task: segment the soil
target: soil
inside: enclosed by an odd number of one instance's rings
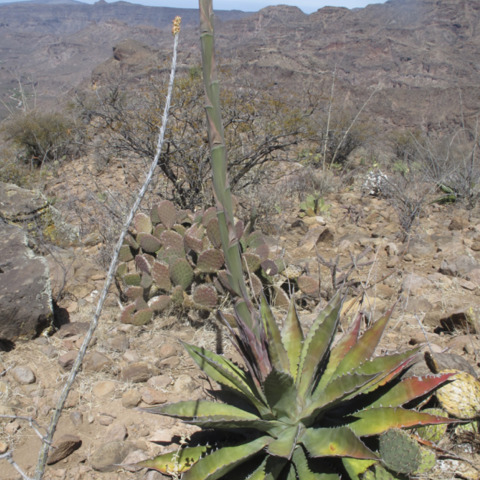
[[[271,241],[285,249],[287,261],[321,278],[323,296],[319,301],[301,301],[303,321],[308,329],[318,304],[324,305],[332,290],[332,272],[336,263],[338,279],[351,261],[357,265],[350,274],[349,300],[363,295],[363,307],[369,322],[392,306],[396,308],[377,353],[401,350],[420,343],[432,354],[443,352],[459,355],[478,373],[480,344],[478,332],[480,321],[480,209],[466,211],[459,206],[427,205],[407,242],[400,241],[397,213],[387,201],[361,193],[359,188],[348,187],[323,197],[329,209],[323,216],[299,218],[298,202],[292,200],[290,207],[268,221],[276,227]],[[112,287],[86,360],[69,396],[53,441],[81,445],[66,457],[47,467],[44,479],[164,479],[159,472],[133,471],[128,465],[177,447],[194,429],[174,420],[141,410],[167,402],[208,397],[213,387],[184,351],[182,341],[234,355],[225,332],[211,319],[204,319],[187,312],[171,312],[142,327],[119,323],[120,308],[117,289]],[[83,244],[67,250],[76,266],[68,277],[57,305],[65,321],[56,332],[16,346],[12,351],[0,353],[0,414],[19,416],[0,421],[0,453],[11,451],[15,461],[29,476],[33,476],[41,441],[25,417],[34,419],[42,433],[48,424],[74,358],[92,318],[104,279],[106,242],[113,235],[99,219],[108,216],[99,203],[99,193],[106,191],[125,191],[125,172],[113,164],[93,176],[94,166],[86,162],[62,166],[47,186],[47,193],[58,197],[57,205],[71,222],[84,218]],[[449,432],[439,445],[437,466],[425,479],[478,478],[480,470],[479,435],[458,437]],[[16,480],[21,477],[5,458],[0,463],[1,479]],[[464,270],[460,261],[465,256],[471,259],[473,268]],[[351,312],[342,318],[342,328],[346,328],[351,317]],[[97,221],[90,224],[88,212],[94,212]],[[20,366],[27,368],[23,378],[15,368]],[[28,384],[28,371],[33,372],[35,379]]]

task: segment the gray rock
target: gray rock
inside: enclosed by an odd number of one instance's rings
[[[19,227],[4,223],[0,217],[0,339],[12,342],[19,340],[29,340],[34,338],[50,325],[53,320],[53,311],[48,267],[45,259],[36,255],[28,246],[26,233]]]
[[[432,286],[432,282],[427,278],[421,276],[414,273],[409,273],[411,274],[406,275],[402,283],[402,291],[407,292],[412,295],[419,295],[422,291],[424,289]]]
[[[65,370],[70,370],[72,367],[78,354],[78,351],[72,350],[64,354],[59,357],[58,360],[59,365]]]
[[[122,380],[131,382],[136,383],[145,382],[157,373],[156,369],[145,362],[137,362],[126,366],[122,370],[120,375]]]
[[[76,435],[66,434],[61,437],[55,442],[50,450],[47,461],[48,465],[54,464],[70,455],[81,446],[82,442],[80,438]]]
[[[480,267],[477,261],[473,258],[467,255],[461,255],[448,258],[444,259],[441,264],[440,268],[440,272],[445,275],[455,276],[460,277],[466,277],[471,271]]]
[[[112,365],[112,361],[105,355],[101,353],[97,352],[91,352],[86,355],[83,365],[84,370],[90,372],[98,372],[106,369]]]
[[[141,400],[141,396],[139,392],[135,390],[127,390],[122,396],[122,405],[126,408],[135,408],[139,404]]]
[[[128,434],[126,427],[123,423],[114,423],[109,426],[105,434],[105,438],[107,442],[117,441],[121,441],[125,440]]]
[[[94,470],[102,472],[107,472],[116,470],[129,453],[137,449],[132,442],[114,441],[99,446],[98,448],[91,457],[90,462],[91,465]]]
[[[27,366],[17,366],[12,369],[11,374],[16,381],[20,384],[25,385],[35,383],[36,379],[35,375],[31,368]]]

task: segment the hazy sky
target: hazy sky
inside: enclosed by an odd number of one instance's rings
[[[379,3],[383,3],[387,0],[293,0],[213,0],[213,5],[214,9],[220,9],[229,10],[236,9],[246,11],[256,11],[268,5],[285,4],[297,6],[306,13],[311,13],[324,6],[341,6],[349,8],[355,8],[364,7],[369,4]],[[198,0],[128,0],[132,3],[139,3],[144,5],[157,6],[173,6],[181,8],[198,8]],[[9,3],[13,0],[0,0],[0,3]],[[95,3],[96,0],[83,0],[87,3]],[[110,3],[111,0],[106,0]]]

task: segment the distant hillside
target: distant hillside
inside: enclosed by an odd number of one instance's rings
[[[476,0],[390,0],[385,3],[354,10],[326,7],[308,16],[296,7],[269,7],[253,14],[217,11],[217,44],[220,61],[239,75],[247,75],[258,84],[282,83],[295,89],[303,85],[328,97],[334,70],[336,74],[335,95],[338,101],[360,105],[375,91],[365,113],[383,129],[397,125],[430,129],[440,129],[476,118],[480,110],[479,60],[480,54],[480,2]],[[200,60],[198,44],[198,11],[170,8],[144,7],[123,2],[109,3],[99,2],[94,5],[72,3],[57,5],[21,3],[0,6],[0,99],[5,102],[17,83],[18,78],[35,86],[38,95],[43,99],[53,101],[82,81],[89,81],[93,69],[107,61],[112,62],[113,47],[128,38],[152,48],[152,63],[169,58],[171,46],[170,22],[177,13],[183,17],[178,61],[185,66],[197,65]]]

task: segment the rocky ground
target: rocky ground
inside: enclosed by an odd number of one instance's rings
[[[478,373],[480,343],[480,209],[467,211],[458,206],[427,205],[408,243],[401,243],[396,212],[386,201],[360,193],[359,189],[349,188],[323,197],[329,207],[323,216],[299,218],[297,204],[280,213],[273,222],[278,227],[271,241],[284,248],[289,262],[320,277],[325,294],[331,291],[333,265],[338,255],[337,276],[352,262],[358,264],[351,274],[350,298],[363,293],[363,308],[371,320],[396,303],[390,325],[379,350],[393,351],[424,342],[428,351],[458,354]],[[148,407],[177,400],[205,397],[212,386],[184,352],[179,341],[186,341],[232,354],[226,335],[211,320],[197,321],[179,312],[163,316],[142,327],[119,323],[120,308],[116,289],[112,288],[84,365],[69,396],[54,439],[57,449],[52,450],[45,479],[164,479],[159,472],[133,471],[128,465],[170,449],[194,430],[173,420],[144,412],[136,407]],[[54,294],[63,290],[58,306],[65,323],[52,335],[42,335],[32,342],[18,343],[12,351],[0,353],[0,414],[20,417],[3,419],[0,423],[0,453],[11,451],[15,460],[27,474],[33,475],[41,440],[23,416],[34,419],[42,431],[49,421],[61,390],[92,317],[105,277],[105,268],[102,264],[105,230],[97,224],[84,231],[82,245],[55,251],[54,262],[50,257]],[[442,456],[435,469],[426,479],[478,478],[480,464],[475,435],[466,441],[446,435],[440,446],[451,454]],[[87,168],[78,163],[66,166],[49,185],[46,194],[58,197],[57,207],[73,220],[73,208],[86,212],[92,207],[86,194]],[[4,458],[0,463],[1,478],[7,480],[22,478]],[[96,179],[112,190],[121,175],[106,171]],[[305,304],[304,321],[307,326],[315,312],[315,306]],[[343,328],[349,323],[347,314],[342,321]]]

